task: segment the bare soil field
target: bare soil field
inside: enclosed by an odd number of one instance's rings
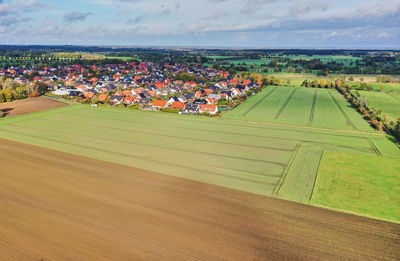
[[[34,97],[36,98],[31,98],[5,103],[0,103],[0,111],[3,112],[6,117],[19,115],[24,114],[56,108],[68,106],[68,104],[54,100],[44,97]]]
[[[348,259],[369,260],[398,259],[400,255],[400,225],[271,198],[160,174],[20,143],[0,139],[0,249],[0,260],[197,260],[219,260],[223,259],[238,260],[303,260],[324,259],[337,260]]]

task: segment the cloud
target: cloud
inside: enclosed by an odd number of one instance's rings
[[[38,10],[46,5],[44,3],[33,0],[15,0],[11,2],[7,2],[0,0],[0,26],[9,26],[29,21],[33,19],[30,17],[25,16],[26,13]]]
[[[145,43],[162,43],[166,44],[189,43],[192,38],[194,43],[211,45],[218,44],[228,46],[232,44],[261,45],[274,41],[276,46],[298,43],[309,44],[322,44],[327,43],[356,45],[366,43],[388,43],[399,47],[400,29],[400,0],[368,0],[340,0],[336,1],[314,0],[207,0],[195,1],[171,0],[85,0],[85,6],[80,5],[80,0],[69,0],[76,9],[72,12],[65,13],[63,6],[57,1],[46,0],[49,3],[54,1],[51,12],[45,8],[38,8],[46,1],[42,0],[0,0],[0,29],[5,27],[6,33],[19,32],[24,29],[28,34],[13,35],[13,37],[36,37],[32,32],[45,35],[46,39],[61,41],[60,35],[83,42],[92,41],[99,44],[106,43],[136,43],[140,39]],[[23,19],[30,10],[37,10],[32,22],[23,24]],[[43,20],[58,21],[58,25],[52,24],[44,24]],[[92,36],[88,32],[95,27],[97,31]],[[103,26],[98,27],[98,21],[102,21]],[[75,22],[80,22],[78,26],[72,26]],[[87,19],[91,14],[94,19]],[[94,13],[86,13],[89,9]],[[84,35],[77,35],[80,31]]]
[[[144,15],[139,15],[135,18],[133,19],[129,19],[127,23],[130,24],[136,24],[140,23],[144,21],[148,15],[146,14],[142,14]]]
[[[386,38],[390,36],[387,32],[382,32],[378,34],[378,37],[379,39]]]
[[[63,18],[64,22],[71,23],[82,21],[84,21],[88,16],[92,14],[91,12],[84,13],[77,11],[73,11],[66,13]]]
[[[241,10],[241,13],[246,14],[250,14],[255,13],[261,10],[265,5],[270,4],[277,2],[285,2],[285,0],[246,0],[245,2],[244,0],[244,5]]]

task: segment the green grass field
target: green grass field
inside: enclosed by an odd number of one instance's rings
[[[343,210],[355,213],[359,213],[373,217],[377,217],[400,222],[400,163],[399,159],[391,159],[333,152],[329,151],[324,153],[320,168],[311,203],[317,205]]]
[[[229,113],[225,114],[225,118],[249,121],[269,122],[287,124],[342,130],[365,131],[370,132],[374,131],[336,90],[285,87],[267,87],[258,95],[251,97],[248,101]]]
[[[400,84],[398,83],[368,83],[373,89],[373,90],[377,91],[390,93],[393,92],[400,92]],[[348,82],[350,86],[351,86],[355,89],[359,89],[360,85],[360,83]]]
[[[296,158],[306,153],[308,149],[320,151],[326,149],[370,155],[382,154],[394,156],[398,156],[399,150],[382,135],[371,134],[341,133],[330,131],[305,129],[287,126],[279,126],[232,121],[227,119],[196,117],[128,110],[118,110],[107,108],[92,108],[82,105],[75,105],[69,107],[2,120],[0,124],[0,133],[2,137],[86,156],[142,168],[167,174],[234,188],[265,195],[272,195],[280,184],[284,194],[286,183],[281,184],[283,175],[296,175],[302,161],[298,162]],[[319,153],[313,153],[315,159],[319,158]],[[307,188],[305,194],[311,193]],[[290,181],[290,176],[286,180]]]
[[[374,108],[380,109],[382,110],[382,114],[387,115],[388,119],[395,121],[399,118],[400,118],[400,96],[397,96],[392,94],[381,92],[363,91],[359,91],[360,95],[366,98],[367,98],[368,102],[370,108]]]
[[[399,160],[400,149],[384,135],[376,132],[365,132],[341,131],[263,122],[253,122],[223,118],[213,118],[102,107],[96,108],[77,104],[66,107],[4,119],[0,119],[0,137],[93,158],[136,167],[165,174],[250,192],[258,194],[282,198],[304,203],[308,203],[312,200],[315,181],[318,175],[319,184],[330,178],[328,169],[320,169],[320,162],[332,165],[335,159],[327,158],[328,152],[346,153],[355,157],[365,157]],[[309,115],[310,106],[307,99],[302,110],[299,99],[293,106],[289,102],[281,114],[285,120],[303,118],[302,113]],[[276,108],[281,107],[289,95],[314,96],[316,90],[277,87],[274,91],[281,90],[284,97],[275,103],[269,103]],[[318,191],[315,202],[331,207],[328,203],[320,202],[324,197]],[[347,171],[352,162],[336,166],[340,170]],[[381,182],[389,188],[393,185],[383,177]],[[262,114],[270,109],[263,105],[257,113]],[[258,95],[262,98],[273,89],[270,88]],[[354,169],[354,175],[359,177],[362,170]],[[341,187],[348,194],[352,187]],[[325,95],[330,96],[326,90],[317,90]],[[374,215],[381,212],[367,213]]]

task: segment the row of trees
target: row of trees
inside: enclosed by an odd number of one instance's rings
[[[370,107],[366,98],[361,96],[357,91],[353,92],[351,87],[347,85],[341,85],[336,87],[341,94],[360,112],[367,121],[369,121],[372,126],[379,130],[383,130],[392,135],[400,142],[400,117],[396,122],[388,120],[382,113],[381,109],[372,108]]]
[[[343,85],[344,83],[345,82],[341,79],[333,80],[322,79],[318,80],[314,79],[316,80],[304,80],[302,84],[302,86],[306,87],[319,88],[336,88],[337,85]]]

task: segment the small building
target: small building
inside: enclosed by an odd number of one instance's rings
[[[201,113],[207,113],[212,115],[216,115],[214,114],[218,113],[218,107],[216,105],[212,105],[206,104],[208,105],[201,105],[199,111]]]
[[[104,102],[108,100],[109,98],[110,97],[106,94],[100,94],[98,98],[100,102]]]
[[[155,108],[160,109],[165,108],[169,107],[168,106],[167,102],[169,101],[163,100],[155,100],[153,103],[152,107]]]
[[[186,108],[186,103],[182,102],[175,102],[172,104],[172,108],[175,109],[177,109],[181,111],[185,110]]]

